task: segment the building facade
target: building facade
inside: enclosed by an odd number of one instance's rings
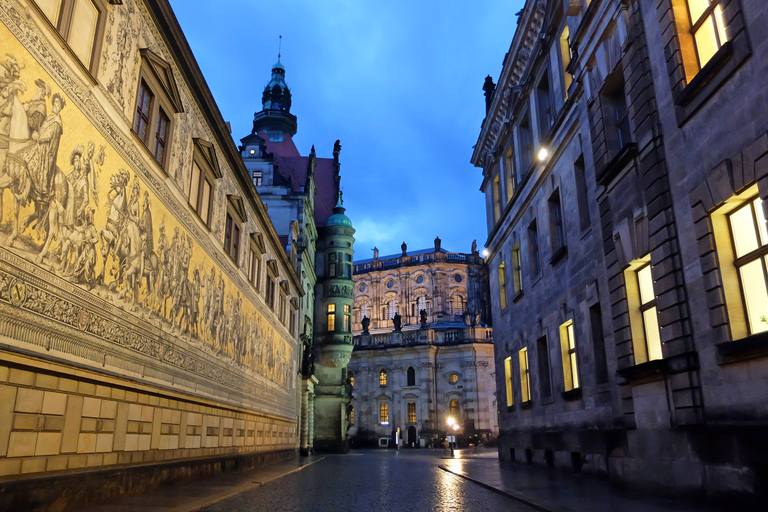
[[[262,110],[254,114],[252,133],[241,140],[240,152],[246,167],[301,281],[304,298],[297,306],[302,346],[302,354],[299,422],[301,426],[300,448],[301,454],[309,454],[317,449],[327,451],[347,451],[346,412],[349,400],[342,368],[350,358],[340,358],[343,351],[351,352],[352,343],[349,324],[343,323],[353,302],[351,280],[354,229],[344,211],[340,190],[340,144],[337,140],[333,148],[333,158],[317,158],[314,145],[308,156],[301,156],[292,138],[297,133],[297,117],[291,113],[292,95],[285,81],[285,68],[279,56],[262,96]],[[339,321],[328,325],[329,314]],[[335,352],[333,357],[328,357],[327,351]]]
[[[171,479],[211,473],[293,455],[298,447],[297,373],[301,356],[296,313],[305,293],[290,256],[270,220],[166,0],[75,0],[53,1],[3,0],[0,4],[0,38],[4,59],[0,65],[0,215],[0,408],[0,476],[5,506],[15,510],[41,509],[47,501],[56,510],[69,510]]]
[[[496,343],[496,375],[499,392],[501,458],[596,471],[626,485],[677,494],[754,497],[766,492],[766,450],[762,434],[768,423],[764,308],[768,308],[768,277],[764,270],[766,173],[768,158],[768,119],[764,88],[753,77],[768,75],[765,4],[752,0],[570,1],[528,0],[523,10],[497,85],[486,78],[487,115],[471,162],[483,169],[482,192],[486,194],[491,291]]]
[[[434,248],[409,252],[403,243],[402,254],[380,257],[374,248],[374,258],[356,261],[354,269],[354,348],[347,375],[353,398],[350,434],[358,445],[388,445],[396,439],[406,446],[424,446],[435,443],[447,433],[466,439],[494,441],[498,433],[493,358],[493,332],[483,314],[488,311],[488,270],[475,248],[470,254],[445,251],[437,237]],[[446,423],[450,417],[456,422],[456,431]]]

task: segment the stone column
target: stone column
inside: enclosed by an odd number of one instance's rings
[[[301,397],[301,413],[300,436],[300,454],[304,456],[308,455],[312,453],[312,434],[314,415],[314,406],[312,398],[314,397],[314,387],[319,380],[313,375],[302,380]]]
[[[307,393],[307,405],[308,403],[307,412],[307,450],[311,453],[315,452],[315,393]]]

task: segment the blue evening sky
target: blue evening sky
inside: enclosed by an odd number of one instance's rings
[[[286,69],[286,81],[292,92],[292,113],[298,117],[298,132],[294,139],[300,152],[306,156],[314,143],[318,156],[331,158],[334,140],[340,139],[342,188],[347,212],[356,230],[356,259],[369,258],[375,245],[383,255],[399,252],[403,240],[413,250],[431,247],[435,236],[440,236],[445,249],[467,253],[474,238],[482,248],[487,237],[484,196],[479,192],[482,172],[468,163],[486,111],[482,87],[486,74],[497,81],[505,53],[509,48],[523,0],[488,0],[483,2],[420,0],[290,0],[272,1],[240,0],[169,0],[225,120],[230,122],[236,143],[251,132],[253,114],[261,109],[261,96],[277,58],[278,36],[282,35],[282,61]]]

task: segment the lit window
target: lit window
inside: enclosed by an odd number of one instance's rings
[[[522,291],[522,273],[521,264],[520,249],[518,244],[512,249],[512,264],[513,282],[513,286],[514,294],[516,295]]]
[[[84,0],[34,0],[43,13],[66,41],[72,51],[86,68],[94,72],[97,70],[98,50],[105,19],[104,12],[105,7],[102,1]]]
[[[383,403],[381,404],[380,405],[380,423],[383,425],[388,425],[389,423],[389,416],[388,405],[387,403]]]
[[[507,306],[506,293],[505,263],[503,261],[498,268],[499,295],[500,307],[503,311]]]
[[[354,425],[355,423],[355,413],[354,409],[352,409],[350,410],[349,421],[350,425]]]
[[[768,314],[768,242],[768,233],[763,208],[763,202],[759,197],[755,197],[728,215],[729,224],[735,252],[734,264],[737,269],[739,281],[743,296],[749,334],[756,334],[768,330],[768,324],[761,319]]]
[[[343,323],[344,321],[343,330],[345,332],[350,332],[350,320],[351,306],[347,304],[346,303],[343,307],[344,311],[344,316]]]
[[[514,405],[513,382],[512,361],[512,357],[508,357],[504,360],[505,370],[506,396],[507,407],[510,407]]]
[[[327,319],[328,331],[331,332],[335,331],[336,326],[335,325],[336,316],[335,313],[335,304],[327,304]]]
[[[449,412],[450,416],[454,418],[458,423],[458,420],[460,416],[460,408],[459,401],[455,399],[454,399],[450,401],[449,406]]]
[[[380,371],[379,378],[379,382],[381,387],[387,386],[387,372],[384,368]]]
[[[573,321],[569,320],[559,327],[560,335],[561,349],[563,365],[564,381],[564,385],[565,391],[568,391],[579,388],[578,370],[575,339],[574,336]]]
[[[413,402],[409,402],[407,405],[407,422],[410,423],[416,423],[416,404]]]
[[[727,40],[722,8],[718,0],[687,0],[688,12],[690,17],[691,31],[697,56],[699,69],[703,67],[714,55]]]
[[[354,387],[354,381],[355,377],[353,372],[349,370],[348,374],[348,378],[350,386]]]
[[[569,27],[566,25],[563,30],[560,37],[560,52],[562,69],[563,83],[564,87],[563,94],[564,99],[568,99],[568,89],[570,88],[573,78],[571,74],[566,71],[571,61],[570,36]]]
[[[524,348],[519,351],[519,361],[521,381],[521,399],[523,403],[531,401],[530,381],[529,366],[527,348]]]
[[[494,219],[495,221],[499,221],[501,214],[501,207],[502,209],[501,200],[502,202],[500,183],[500,179],[498,175],[496,175],[493,180],[493,186],[492,191],[493,197]]]

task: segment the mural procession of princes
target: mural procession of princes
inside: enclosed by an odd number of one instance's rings
[[[150,195],[137,176],[120,167],[109,175],[107,191],[100,188],[107,158],[106,147],[90,141],[67,149],[60,147],[64,126],[60,113],[68,106],[63,94],[52,92],[50,86],[40,78],[34,80],[35,89],[28,101],[21,101],[29,86],[21,77],[25,66],[9,54],[0,64],[0,231],[7,233],[3,245],[62,277],[149,320],[159,320],[173,331],[201,341],[213,353],[220,357],[229,357],[235,364],[252,369],[281,386],[290,385],[293,368],[292,349],[272,331],[259,314],[244,313],[242,295],[227,292],[223,275],[213,264],[207,273],[201,266],[190,269],[194,246],[191,236],[174,226],[170,241],[162,217],[156,232]],[[97,207],[107,216],[103,226],[96,226]],[[6,219],[6,201],[12,201],[12,215]]]

